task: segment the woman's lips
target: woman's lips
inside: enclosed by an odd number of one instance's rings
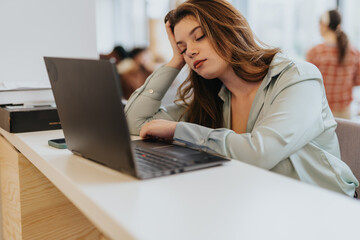
[[[207,59],[201,59],[203,60],[198,60],[194,62],[193,67],[194,65],[194,69],[197,69],[201,67],[202,65]]]

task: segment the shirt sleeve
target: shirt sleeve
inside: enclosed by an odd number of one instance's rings
[[[125,113],[127,118],[130,134],[138,135],[143,124],[154,119],[163,119],[167,120],[178,121],[184,111],[184,107],[180,105],[175,104],[160,108],[162,99],[179,72],[179,70],[175,68],[164,66],[162,66],[148,77],[144,84],[131,95],[125,107]]]
[[[225,156],[267,169],[271,169],[281,161],[287,158],[307,144],[324,130],[324,126],[321,114],[322,110],[323,93],[321,80],[317,79],[309,79],[281,89],[274,99],[265,116],[258,122],[250,133],[238,134],[231,130],[227,129],[212,129],[193,124],[181,122],[177,124],[174,139],[178,141],[194,147],[197,147],[205,151],[214,151]]]

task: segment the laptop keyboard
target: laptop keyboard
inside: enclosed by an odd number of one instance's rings
[[[191,160],[189,163],[186,163],[177,159],[172,158],[170,157],[160,156],[156,154],[137,147],[135,147],[135,152],[137,165],[140,171],[162,171],[175,169],[180,168],[187,166],[191,164]]]

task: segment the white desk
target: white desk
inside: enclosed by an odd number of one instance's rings
[[[17,134],[9,134],[0,128],[0,133],[51,181],[107,238],[114,239],[208,239],[308,239],[353,239],[359,226],[360,202],[345,196],[312,186],[236,161],[232,161],[222,166],[175,175],[142,181],[76,156],[67,150],[60,150],[47,146],[47,139],[63,137],[61,130]]]

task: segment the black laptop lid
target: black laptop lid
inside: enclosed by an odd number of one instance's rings
[[[47,70],[58,111],[59,116],[69,150],[84,157],[118,170],[123,171],[135,176],[135,168],[130,143],[130,138],[121,99],[122,99],[120,80],[115,67],[112,63],[106,60],[96,60],[74,59],[44,57]]]

